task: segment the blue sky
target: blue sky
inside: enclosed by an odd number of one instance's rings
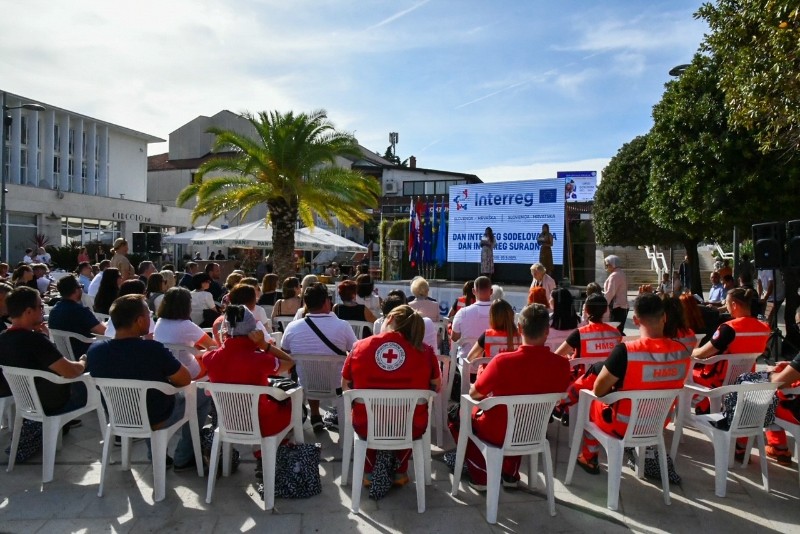
[[[486,181],[554,177],[556,170],[600,170],[624,143],[651,128],[651,108],[660,98],[671,67],[690,61],[707,27],[692,17],[701,0],[638,1],[444,0],[184,0],[127,2],[27,0],[1,3],[3,30],[0,34],[0,88],[80,113],[162,137],[199,115],[211,115],[222,109],[237,111],[326,109],[337,127],[354,133],[365,147],[384,152],[390,131],[399,132],[398,156],[416,155],[420,167],[475,173]],[[150,146],[150,154],[167,151],[166,143]]]

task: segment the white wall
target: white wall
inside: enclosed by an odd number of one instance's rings
[[[110,128],[109,133],[109,183],[108,196],[112,198],[120,198],[121,193],[126,200],[135,200],[143,202],[147,202],[147,144],[145,140],[125,135],[124,136]]]

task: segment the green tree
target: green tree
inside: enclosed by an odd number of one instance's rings
[[[297,220],[308,226],[313,226],[315,214],[330,223],[334,217],[345,225],[354,225],[371,217],[364,209],[376,206],[381,190],[378,181],[353,170],[336,166],[336,158],[340,156],[358,156],[362,153],[356,140],[351,134],[336,131],[323,109],[306,114],[282,113],[275,111],[244,115],[255,131],[255,137],[213,127],[207,131],[216,136],[213,148],[214,152],[233,152],[232,156],[218,156],[202,164],[197,173],[198,180],[181,191],[177,199],[179,206],[196,197],[197,203],[192,213],[193,221],[202,216],[209,216],[214,219],[232,211],[243,216],[257,206],[265,203],[268,209],[267,220],[273,227],[273,254],[276,274],[282,279],[295,273],[293,252],[295,244],[294,234]]]
[[[779,148],[795,151],[800,147],[800,27],[800,9],[796,0],[717,0],[702,5],[695,17],[705,19],[711,30],[706,36],[703,46],[719,60],[719,85],[725,94],[725,103],[730,114],[731,124],[744,127],[754,132],[762,151]]]
[[[752,223],[779,218],[788,206],[787,192],[797,186],[796,169],[779,160],[775,153],[764,154],[759,151],[756,137],[744,129],[730,124],[724,105],[725,96],[718,86],[719,60],[698,54],[691,65],[679,79],[668,83],[662,99],[653,109],[654,125],[648,137],[648,149],[652,161],[647,208],[656,224],[680,235],[693,267],[692,291],[700,294],[702,289],[696,245],[703,239],[730,239],[733,225],[748,229]]]
[[[669,244],[679,242],[679,236],[659,226],[654,222],[646,208],[651,164],[651,159],[647,149],[647,134],[636,138],[622,146],[603,171],[603,178],[598,187],[594,197],[593,216],[596,241],[603,244],[625,246],[636,246],[644,243]]]

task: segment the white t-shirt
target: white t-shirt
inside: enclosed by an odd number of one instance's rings
[[[261,325],[266,334],[271,331],[271,321],[262,307],[257,304],[251,311],[255,318]]]
[[[153,334],[154,340],[167,344],[184,345],[188,347],[194,347],[197,342],[206,336],[205,332],[197,325],[190,320],[177,320],[160,318],[155,323]],[[175,356],[189,371],[194,379],[200,372],[200,367],[192,353],[188,351],[179,351]]]
[[[331,355],[335,354],[316,334],[303,319],[291,322],[286,327],[281,342],[282,349],[294,354]],[[347,322],[337,317],[330,312],[325,314],[317,313],[311,313],[307,315],[323,334],[337,347],[344,351],[350,351],[357,339],[351,326]]]
[[[458,311],[453,319],[452,328],[453,332],[459,333],[461,336],[458,341],[462,344],[457,356],[465,358],[478,339],[489,327],[489,312],[491,303],[487,301],[477,301],[471,305],[463,308]],[[464,344],[462,340],[468,342]]]
[[[380,299],[376,294],[371,294],[364,298],[356,296],[356,303],[365,305],[376,317],[380,316],[382,312],[380,308]]]
[[[212,294],[206,291],[192,291],[191,321],[198,325],[203,323],[203,310],[208,309],[215,309],[215,305]]]
[[[777,277],[777,281],[773,290],[773,291],[768,300],[770,302],[782,302],[785,297],[785,286],[783,281],[783,277],[779,269],[776,271]],[[769,269],[758,270],[758,278],[761,283],[762,289],[762,293],[761,297],[766,294],[769,284],[773,279],[773,271]]]
[[[87,294],[92,297],[95,297],[99,289],[100,283],[102,279],[104,271],[100,271],[92,280],[87,291]]]
[[[439,354],[438,345],[438,334],[437,327],[431,319],[427,317],[423,317],[425,328],[423,343],[432,347],[435,353]],[[373,329],[373,333],[376,335],[382,333],[382,325],[384,321],[384,317],[380,317],[374,322]]]

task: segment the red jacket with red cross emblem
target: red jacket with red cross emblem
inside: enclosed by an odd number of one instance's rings
[[[358,341],[345,361],[342,373],[343,378],[352,384],[352,389],[429,389],[431,380],[441,377],[437,358],[430,346],[424,346],[423,350],[419,350],[409,343],[401,333],[390,331]],[[362,422],[366,426],[366,414],[363,405],[358,404],[353,407],[353,423],[356,427]],[[427,405],[421,405],[416,410],[414,422],[415,428],[420,424],[427,426]]]

